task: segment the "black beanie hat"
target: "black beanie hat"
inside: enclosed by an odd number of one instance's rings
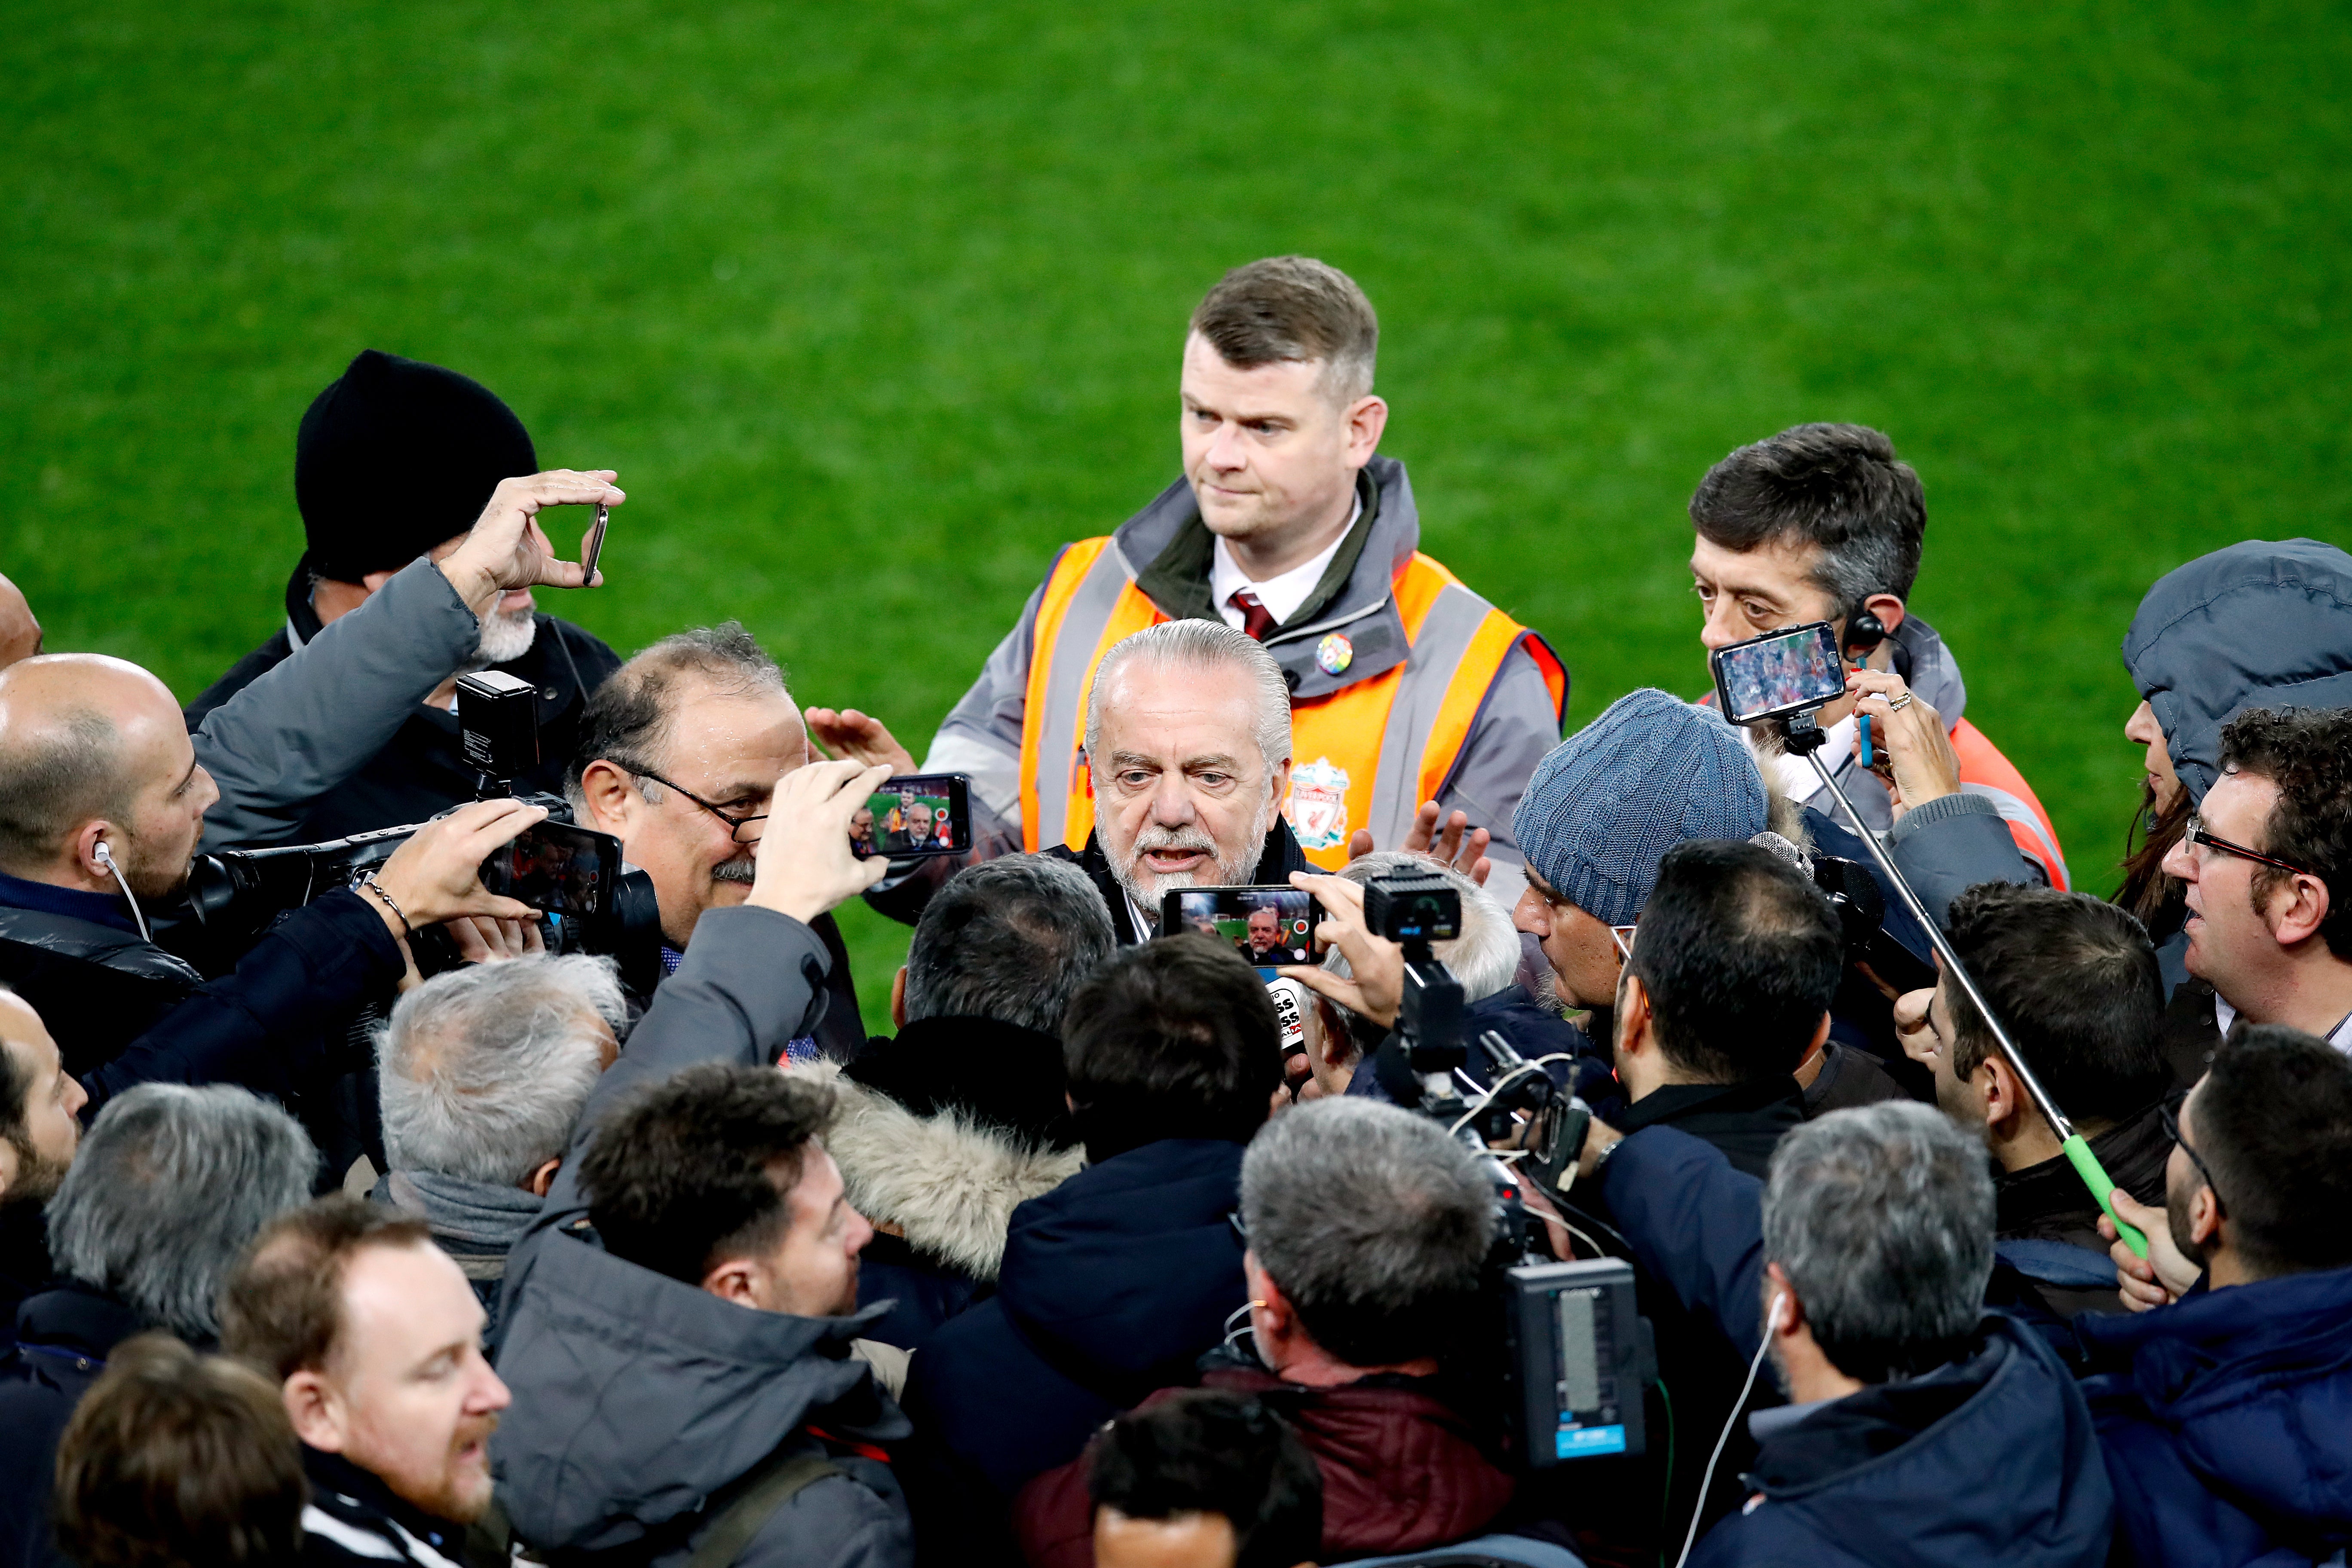
[[[371,572],[394,570],[474,526],[499,480],[539,471],[532,443],[521,422],[503,402],[476,381],[440,367],[370,350],[362,353],[313,402],[299,425],[295,488],[308,541],[304,564],[320,577],[357,584]]]

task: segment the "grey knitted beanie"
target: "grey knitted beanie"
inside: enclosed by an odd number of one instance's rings
[[[1766,787],[1739,734],[1717,714],[1653,688],[1632,691],[1542,759],[1514,816],[1514,836],[1529,866],[1559,894],[1604,923],[1620,926],[1635,922],[1655,883],[1659,860],[1675,845],[1692,839],[1748,839],[1768,827]]]

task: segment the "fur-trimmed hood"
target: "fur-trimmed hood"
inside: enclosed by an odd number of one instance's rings
[[[826,1147],[840,1168],[852,1205],[872,1221],[897,1226],[909,1245],[982,1281],[994,1281],[1000,1271],[1011,1215],[1017,1205],[1052,1190],[1082,1168],[1083,1150],[1031,1139],[950,1104],[919,1116],[884,1093],[865,1087],[829,1061],[791,1067],[790,1070],[833,1082],[839,1095],[835,1116],[825,1135]]]

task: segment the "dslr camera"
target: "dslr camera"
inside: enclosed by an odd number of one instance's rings
[[[549,950],[609,954],[618,962],[625,983],[641,992],[650,990],[659,975],[659,914],[649,875],[624,865],[617,837],[575,825],[570,803],[554,795],[512,790],[512,780],[541,762],[533,687],[509,674],[491,669],[462,676],[456,685],[463,757],[475,771],[478,800],[511,796],[545,808],[549,816],[486,858],[480,872],[485,889],[541,910]],[[170,942],[208,973],[226,969],[284,912],[352,883],[384,862],[424,825],[412,824],[319,843],[254,850],[228,850],[197,858]],[[456,966],[457,952],[444,931],[432,928],[417,933],[411,947],[423,973]]]

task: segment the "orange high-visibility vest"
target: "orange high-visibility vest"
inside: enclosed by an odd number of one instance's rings
[[[1416,552],[1393,578],[1392,590],[1412,651],[1402,664],[1321,698],[1293,704],[1293,786],[1283,811],[1310,860],[1330,871],[1345,866],[1349,834],[1367,826],[1383,848],[1399,846],[1422,804],[1435,799],[1454,772],[1485,700],[1511,649],[1525,645],[1543,673],[1556,710],[1565,701],[1565,669],[1540,637],[1482,599],[1430,556]],[[1136,632],[1169,619],[1141,590],[1108,536],[1079,542],[1062,552],[1043,590],[1034,625],[1023,719],[1020,785],[1024,845],[1030,852],[1055,842],[1081,849],[1094,828],[1093,792],[1083,748],[1086,709],[1094,672],[1108,648]]]

